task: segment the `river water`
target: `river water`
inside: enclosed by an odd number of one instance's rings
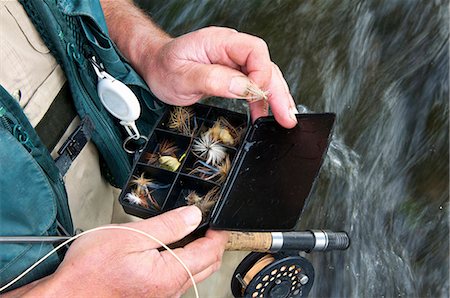
[[[264,38],[268,43],[273,61],[279,65],[285,76],[296,101],[302,111],[335,112],[337,116],[333,139],[318,182],[299,221],[299,229],[318,229],[345,230],[351,235],[352,247],[344,252],[316,253],[307,256],[316,269],[316,279],[310,297],[449,297],[449,12],[449,1],[429,0],[349,1],[311,1],[289,0],[240,1],[236,0],[194,1],[155,0],[150,4],[140,1],[161,27],[175,36],[209,25],[226,26]],[[214,102],[232,109],[243,110],[242,102],[230,101]],[[223,285],[223,291],[228,290],[229,285]]]

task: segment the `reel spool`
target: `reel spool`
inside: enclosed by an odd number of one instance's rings
[[[278,297],[282,298],[295,297],[306,297],[311,289],[314,281],[314,271],[313,267],[309,261],[302,257],[294,255],[287,255],[282,253],[272,254],[260,253],[252,252],[244,258],[235,271],[231,283],[231,288],[232,292],[235,297],[249,297],[253,298],[260,297]]]

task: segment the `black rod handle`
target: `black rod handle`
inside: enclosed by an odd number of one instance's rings
[[[314,251],[346,250],[350,245],[350,238],[346,232],[336,232],[324,230],[309,230],[311,231],[293,232],[287,232],[283,233],[283,241],[282,245],[280,249],[285,250],[296,250],[309,252]]]

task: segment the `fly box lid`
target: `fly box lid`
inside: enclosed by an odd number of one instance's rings
[[[259,118],[254,124],[249,124],[246,115],[202,104],[196,104],[188,108],[173,107],[166,112],[151,135],[138,161],[134,166],[128,182],[118,199],[127,213],[144,218],[151,217],[172,209],[192,203],[204,205],[204,220],[201,226],[215,229],[245,231],[284,231],[293,229],[302,211],[303,207],[318,174],[329,143],[335,115],[331,113],[317,114],[296,114],[298,123],[293,129],[282,128],[272,116]],[[201,151],[204,141],[212,141],[204,136],[210,134],[219,121],[230,126],[225,135],[230,131],[233,139],[223,141],[214,139],[214,143],[220,143],[221,148],[218,154],[222,162],[214,162],[207,153]],[[181,115],[174,115],[174,109],[184,109],[185,117]],[[226,172],[222,174],[226,159],[230,159]],[[185,123],[180,127],[175,127],[180,121]],[[165,157],[161,151],[169,152]]]

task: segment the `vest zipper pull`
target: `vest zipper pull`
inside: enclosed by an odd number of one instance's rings
[[[22,126],[13,119],[7,116],[7,112],[5,108],[2,105],[0,108],[0,121],[1,125],[13,135],[24,147],[28,152],[31,152],[34,146],[29,137],[27,131],[23,130]]]
[[[10,125],[6,116],[6,110],[2,105],[0,108],[0,118],[1,122],[0,122],[4,128],[11,132],[12,130]]]

